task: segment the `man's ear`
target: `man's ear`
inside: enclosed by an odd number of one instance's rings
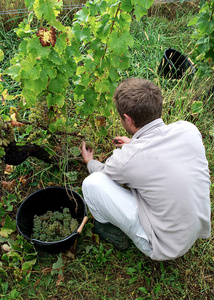
[[[131,117],[126,114],[124,114],[124,116],[129,125],[133,125],[134,123]]]

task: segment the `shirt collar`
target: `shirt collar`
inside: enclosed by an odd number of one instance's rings
[[[159,118],[147,124],[138,130],[133,136],[131,140],[136,139],[143,135],[144,133],[145,135],[145,132],[152,130],[160,126],[164,125],[163,119]]]

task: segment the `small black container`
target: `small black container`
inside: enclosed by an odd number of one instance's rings
[[[85,202],[83,198],[77,193],[68,189],[61,187],[46,187],[48,188],[41,189],[33,193],[24,200],[20,206],[17,213],[16,218],[16,222],[17,228],[21,235],[27,239],[31,243],[45,251],[51,253],[56,253],[63,252],[69,249],[74,243],[78,235],[80,234],[85,222],[87,221],[87,210]],[[31,238],[32,234],[33,226],[33,221],[34,215],[41,215],[45,214],[48,210],[55,211],[62,211],[64,207],[68,207],[70,211],[72,218],[77,218],[79,225],[77,229],[69,236],[61,240],[52,242],[46,242],[34,239]]]
[[[164,51],[164,55],[158,68],[158,74],[163,76],[166,77],[174,79],[179,79],[185,75],[189,77],[193,76],[195,72],[195,68],[194,65],[190,59],[176,50],[171,48],[169,48]]]

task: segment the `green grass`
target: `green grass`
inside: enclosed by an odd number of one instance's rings
[[[34,255],[34,249],[28,251],[22,247],[18,253],[22,262],[29,260],[28,254],[32,253],[32,259],[36,258],[36,262],[28,276],[19,270],[21,264],[13,257],[8,265],[3,259],[4,249],[0,249],[1,260],[5,272],[3,272],[0,265],[0,299],[8,300],[13,299],[69,299],[82,300],[101,299],[105,300],[168,299],[208,300],[214,298],[214,289],[213,285],[214,277],[214,245],[213,238],[205,240],[198,240],[192,248],[182,257],[172,261],[162,262],[156,262],[143,255],[132,243],[126,252],[118,251],[112,245],[97,239],[92,233],[92,218],[90,218],[78,240],[76,249],[62,255],[63,263],[63,270],[59,269],[51,276],[51,271],[55,263],[59,262],[59,255],[51,255],[38,249],[38,254]],[[190,36],[193,29],[186,26],[192,15],[192,10],[183,9],[173,14],[173,19],[168,19],[164,14],[160,15],[156,13],[154,17],[144,17],[141,22],[132,22],[132,33],[135,39],[134,49],[131,50],[131,64],[124,76],[140,76],[152,80],[162,88],[164,99],[163,119],[167,124],[181,119],[190,121],[198,127],[202,134],[208,160],[212,182],[214,178],[214,121],[213,112],[214,102],[213,73],[210,65],[201,62],[197,63]],[[40,187],[52,185],[63,185],[69,183],[67,178],[65,178],[63,170],[78,170],[78,177],[71,183],[73,188],[81,193],[81,182],[88,174],[85,166],[79,161],[73,161],[69,167],[63,159],[64,154],[62,158],[61,169],[45,164],[35,159],[30,159],[21,165],[16,167],[8,174],[3,173],[4,167],[1,176],[1,180],[9,181],[16,180],[16,186],[10,191],[2,190],[1,200],[14,196],[13,209],[7,213],[15,220],[15,215],[20,204],[25,198]],[[174,48],[189,56],[198,66],[198,71],[191,82],[184,79],[178,81],[161,78],[157,76],[157,69],[163,54],[164,49],[170,47]],[[119,118],[115,114],[107,120],[109,131],[107,138],[96,137],[97,129],[94,125],[93,116],[86,125],[85,134],[95,142],[99,157],[109,155],[113,149],[110,139],[115,135],[124,132],[119,123]],[[6,51],[5,59],[0,67],[3,71],[9,62],[13,49],[17,47],[18,43],[12,30],[6,30],[1,26],[0,35],[0,43]],[[18,87],[8,81],[8,86],[14,93],[18,93]],[[193,104],[196,101],[201,102],[202,106],[200,110],[195,112]],[[22,179],[26,174],[30,177],[27,185],[23,185]],[[214,183],[212,183],[211,191],[212,211],[213,209]],[[73,139],[72,146],[78,146],[81,141]],[[213,234],[213,215],[212,217],[212,236]],[[77,124],[82,121],[77,120]]]

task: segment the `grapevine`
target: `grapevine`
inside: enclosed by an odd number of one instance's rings
[[[69,208],[64,208],[62,212],[56,211],[48,211],[44,214],[39,216],[35,214],[33,221],[33,231],[32,238],[37,240],[49,242],[62,240],[63,239],[69,236],[77,229],[78,225],[78,221],[72,217],[70,213]]]
[[[35,133],[39,128],[46,132],[29,136],[28,128],[25,134],[28,138],[27,142],[33,142],[40,145],[47,142],[47,135],[59,132],[68,132],[68,118],[66,113],[70,108],[70,104],[67,99],[69,89],[75,114],[79,114],[85,117],[95,113],[108,117],[112,109],[112,98],[115,87],[120,79],[122,72],[128,68],[130,55],[129,48],[133,46],[134,41],[129,29],[133,15],[139,20],[147,11],[152,4],[153,0],[140,1],[136,0],[119,1],[115,0],[99,0],[86,2],[83,8],[76,13],[71,26],[64,25],[59,19],[59,14],[63,4],[63,0],[26,0],[25,3],[30,12],[27,19],[24,19],[16,30],[17,35],[21,41],[17,52],[11,61],[11,66],[4,72],[21,85],[22,90],[20,96],[21,101],[20,106],[30,112],[29,120]]]

